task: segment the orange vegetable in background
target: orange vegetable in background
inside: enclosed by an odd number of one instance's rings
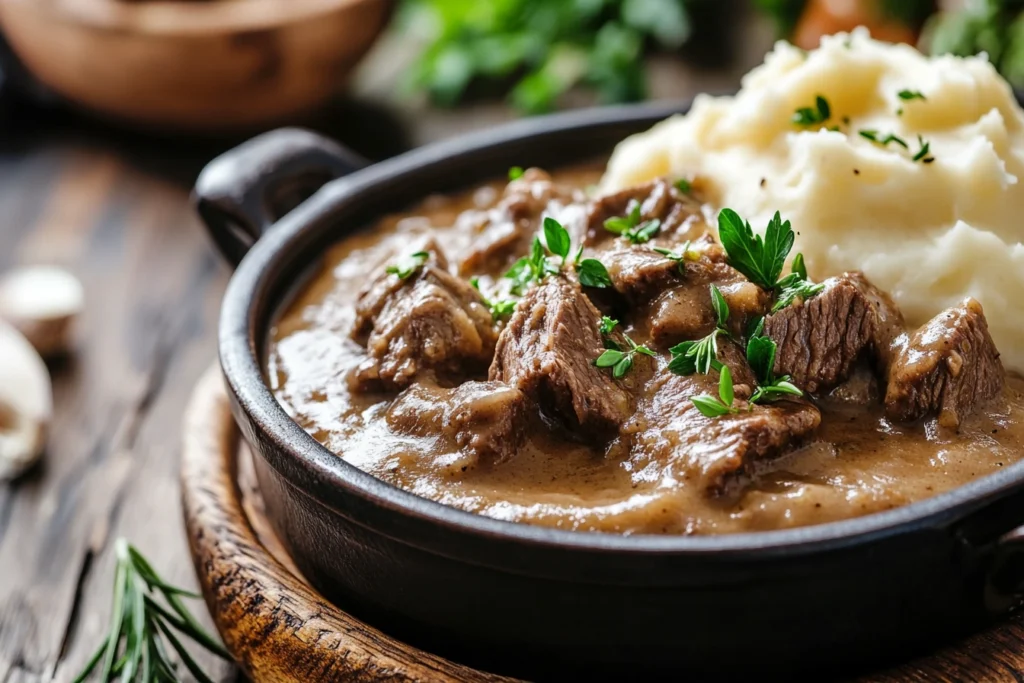
[[[873,37],[884,41],[915,44],[917,40],[917,31],[903,23],[888,16],[882,10],[877,0],[808,0],[807,5],[793,33],[792,42],[801,48],[810,49],[817,47],[822,36],[839,32],[848,31],[862,25],[868,27]]]

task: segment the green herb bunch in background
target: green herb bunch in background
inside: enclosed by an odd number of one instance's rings
[[[1015,88],[1024,88],[1024,0],[965,0],[963,10],[937,13],[927,24],[921,41],[926,50],[934,55],[950,53],[965,56],[986,52],[990,60]]]
[[[463,98],[472,85],[508,93],[514,106],[527,113],[540,113],[553,108],[559,96],[577,84],[593,88],[604,103],[642,100],[647,93],[642,57],[650,49],[676,50],[692,36],[690,5],[715,1],[711,0],[405,0],[402,19],[407,31],[427,36],[428,45],[409,77],[409,86],[427,92],[436,104],[452,106]]]

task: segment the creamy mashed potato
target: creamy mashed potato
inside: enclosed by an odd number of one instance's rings
[[[796,251],[802,251],[812,277],[821,278],[852,269],[862,270],[876,285],[893,294],[910,323],[919,324],[970,294],[983,303],[993,336],[1008,369],[1024,372],[1024,131],[1024,115],[1007,84],[985,58],[926,57],[910,47],[877,42],[862,30],[826,38],[809,54],[782,42],[744,80],[736,97],[698,97],[689,115],[673,117],[621,143],[610,161],[601,186],[608,191],[661,176],[699,178],[713,206],[733,208],[761,232],[776,209],[791,221],[797,234]],[[818,94],[827,100],[831,114],[825,122],[803,127],[792,121],[797,108],[814,107]],[[859,135],[873,130],[880,141],[891,133],[907,143],[909,150],[892,141],[884,146]],[[929,144],[929,154],[914,162],[921,147],[918,136]],[[901,99],[900,91],[918,92],[926,98]]]

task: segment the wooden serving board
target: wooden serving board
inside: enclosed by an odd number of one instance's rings
[[[221,637],[243,671],[256,683],[306,683],[310,681],[429,681],[510,682],[514,680],[475,670],[404,644],[349,615],[327,601],[301,577],[267,522],[252,471],[250,454],[242,441],[231,414],[218,368],[208,370],[195,389],[185,417],[181,476],[184,513],[193,560],[206,603]],[[1018,682],[1024,680],[1024,614],[1019,613],[1003,623],[930,655],[856,680],[866,683],[884,683],[900,681],[965,681]]]

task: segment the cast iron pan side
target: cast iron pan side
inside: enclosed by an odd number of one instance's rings
[[[778,632],[783,622],[807,637],[790,655],[831,643],[856,643],[858,652],[921,639],[985,611],[1006,609],[1021,583],[1022,557],[1016,537],[998,538],[1024,521],[1024,467],[1018,465],[938,497],[886,513],[804,529],[700,538],[583,534],[501,522],[452,509],[399,490],[356,469],[324,449],[285,414],[264,384],[260,362],[265,335],[276,307],[294,282],[330,243],[385,212],[398,210],[429,192],[454,190],[502,174],[510,165],[558,165],[609,152],[613,143],[681,109],[676,104],[585,111],[528,121],[422,149],[329,183],[284,218],[266,212],[265,189],[306,173],[304,158],[322,170],[324,157],[338,152],[332,143],[319,145],[310,155],[287,153],[287,165],[277,159],[283,146],[270,134],[267,144],[248,143],[246,167],[268,169],[255,177],[220,173],[217,206],[249,235],[264,234],[242,261],[225,297],[220,334],[221,360],[241,429],[267,463],[257,465],[272,513],[306,574],[332,598],[423,642],[442,633],[441,644],[486,645],[502,660],[502,644],[543,657],[578,655],[585,643],[605,651],[594,661],[654,661],[667,666],[685,655],[706,662],[735,636],[760,634],[760,647],[777,646],[795,633]],[[883,617],[873,636],[847,624],[823,625],[829,606],[852,618]],[[472,603],[462,602],[475,590],[495,597],[488,610],[506,619],[499,625],[471,612]],[[669,612],[692,617],[704,630],[644,621],[643,614]],[[224,245],[231,235],[214,224],[216,241],[232,260],[246,251],[248,241]],[[781,609],[810,591],[819,591],[822,604],[802,604],[780,623]],[[544,624],[533,621],[541,595],[551,607]],[[340,177],[352,165],[338,155],[328,177]],[[197,202],[209,206],[208,183],[197,183]],[[670,646],[686,633],[686,643],[651,656],[651,645]],[[751,605],[763,607],[735,622],[734,610],[749,611]],[[214,164],[229,168],[230,152]],[[623,640],[610,643],[609,627]]]

